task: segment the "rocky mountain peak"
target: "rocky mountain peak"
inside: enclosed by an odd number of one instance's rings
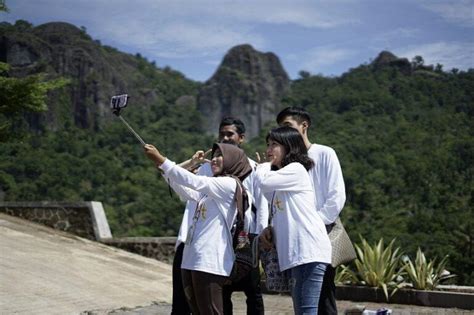
[[[233,47],[229,50],[215,73],[202,87],[198,96],[198,109],[206,118],[208,123],[206,128],[209,133],[216,133],[220,120],[226,116],[234,116],[239,118],[245,123],[247,131],[246,135],[250,138],[255,137],[266,123],[275,119],[275,115],[281,106],[281,99],[289,89],[290,80],[277,56],[272,53],[263,53],[256,50],[250,45],[246,44]]]
[[[39,125],[45,125],[54,130],[60,128],[65,119],[72,119],[73,124],[79,127],[87,129],[98,129],[103,120],[110,119],[111,115],[108,105],[111,95],[123,93],[127,91],[136,91],[134,98],[138,104],[143,103],[150,99],[141,94],[141,87],[145,87],[147,80],[138,70],[136,58],[102,45],[97,41],[93,41],[85,30],[65,22],[53,22],[40,25],[35,27],[26,22],[19,25],[4,25],[0,30],[0,61],[5,62],[11,65],[10,75],[18,77],[39,73],[46,73],[51,77],[62,77],[70,79],[71,83],[66,88],[66,98],[60,99],[53,93],[48,103],[49,110],[43,114],[39,114],[32,129],[40,129]]]
[[[406,74],[410,74],[412,69],[411,68],[411,64],[408,59],[404,58],[400,58],[388,51],[383,51],[379,53],[379,54],[374,60],[371,64],[374,69],[378,70],[384,67],[391,66],[397,67],[402,73]]]

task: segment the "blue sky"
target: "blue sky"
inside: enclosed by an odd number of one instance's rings
[[[10,13],[0,13],[0,20],[12,23],[18,19],[24,19],[36,25],[53,21],[62,21],[85,27],[92,38],[131,54],[139,53],[160,67],[169,66],[181,72],[189,78],[199,81],[205,81],[213,75],[228,50],[236,45],[248,43],[261,52],[272,52],[277,55],[291,78],[297,78],[300,70],[327,76],[337,76],[361,64],[370,62],[383,50],[388,50],[400,57],[411,59],[420,54],[427,64],[442,64],[445,70],[474,68],[474,0],[326,0],[322,1],[240,0],[203,1],[199,0],[73,0],[6,0]]]

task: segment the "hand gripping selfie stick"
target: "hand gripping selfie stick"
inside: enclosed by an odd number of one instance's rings
[[[130,131],[138,140],[142,145],[146,144],[136,131],[134,131],[134,130],[120,114],[121,109],[126,107],[127,106],[128,98],[129,98],[128,94],[122,94],[124,95],[120,95],[112,96],[110,106],[112,110],[113,114],[115,114],[125,125]]]

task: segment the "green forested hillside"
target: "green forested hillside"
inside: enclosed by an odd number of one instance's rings
[[[354,240],[358,240],[358,234],[372,240],[397,238],[397,243],[411,256],[419,245],[430,257],[450,255],[450,269],[459,275],[458,282],[474,284],[473,242],[474,232],[474,205],[472,199],[474,188],[474,120],[474,71],[449,73],[414,67],[412,74],[404,75],[395,65],[376,70],[370,65],[364,65],[352,70],[338,78],[330,79],[316,76],[294,81],[292,94],[288,99],[289,104],[303,104],[312,114],[314,119],[311,137],[314,141],[335,147],[341,162],[346,183],[347,201],[342,215]]]
[[[353,239],[357,241],[359,234],[370,241],[397,238],[397,244],[408,254],[413,254],[419,245],[429,257],[450,255],[448,268],[458,275],[457,283],[474,285],[473,241],[474,235],[473,191],[474,155],[473,126],[474,106],[474,70],[465,72],[434,70],[419,63],[412,63],[410,72],[394,64],[381,67],[362,65],[338,77],[331,78],[303,73],[301,78],[292,82],[291,91],[284,100],[285,105],[298,105],[309,109],[313,119],[310,137],[314,142],[328,145],[336,149],[343,168],[348,198],[342,216]],[[114,236],[154,236],[177,235],[183,206],[176,196],[170,197],[167,185],[144,155],[139,144],[116,118],[104,119],[99,128],[80,129],[74,124],[63,121],[52,128],[29,129],[26,124],[14,124],[14,133],[6,142],[0,143],[0,200],[13,201],[55,200],[60,201],[94,200],[103,202]],[[183,95],[196,95],[200,85],[169,69],[160,69],[137,54],[134,62],[145,79],[141,89],[160,93],[156,100],[137,110],[127,109],[123,114],[148,143],[156,144],[169,158],[179,161],[191,156],[195,150],[209,147],[213,139],[202,132],[206,119],[200,115],[192,102],[176,102]],[[54,93],[63,117],[72,117],[65,112],[73,109],[67,96],[67,87]],[[264,150],[264,129],[260,136],[244,146],[249,154]],[[6,120],[15,118],[6,114]],[[29,122],[36,120],[28,116]]]

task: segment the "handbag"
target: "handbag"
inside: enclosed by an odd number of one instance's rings
[[[267,290],[275,292],[287,292],[291,291],[290,282],[290,275],[288,271],[280,271],[278,255],[277,251],[274,245],[270,250],[260,249],[259,251],[258,238],[257,236],[252,244],[252,248],[254,253],[260,256],[260,260],[264,271],[266,276],[266,281],[265,283]],[[271,202],[269,220],[269,226],[271,229],[272,234],[274,233],[272,225],[271,226],[273,215],[274,215],[273,204],[275,194],[274,192]],[[253,262],[255,267],[258,263],[258,258]]]
[[[265,285],[268,291],[279,292],[291,292],[290,283],[290,275],[288,271],[280,271],[277,249],[273,247],[269,250],[265,250],[263,249],[259,250],[259,255],[263,270],[264,270],[266,277]],[[258,252],[258,238],[256,238],[253,243],[253,247],[257,247]]]
[[[338,217],[334,223],[327,226],[328,234],[332,247],[332,257],[331,266],[335,268],[336,267],[342,264],[345,264],[357,258],[356,252],[348,234],[347,233],[339,217]]]
[[[250,234],[245,231],[241,231],[238,237],[238,241],[237,245],[234,249],[235,259],[233,267],[230,275],[228,280],[232,283],[236,283],[240,281],[249,274],[252,269],[253,254],[252,252],[251,243],[255,238],[255,234]]]
[[[232,245],[235,257],[233,267],[229,276],[224,284],[228,285],[239,282],[251,272],[253,263],[252,242],[256,234],[251,234],[244,229],[245,212],[249,209],[244,209],[242,215],[237,214],[236,220],[231,230],[227,229],[229,239],[232,240]],[[247,193],[238,179],[237,184],[241,191],[245,191],[247,202],[249,199]],[[219,212],[225,221],[227,217],[221,212]],[[248,208],[250,208],[252,204],[247,204]]]

